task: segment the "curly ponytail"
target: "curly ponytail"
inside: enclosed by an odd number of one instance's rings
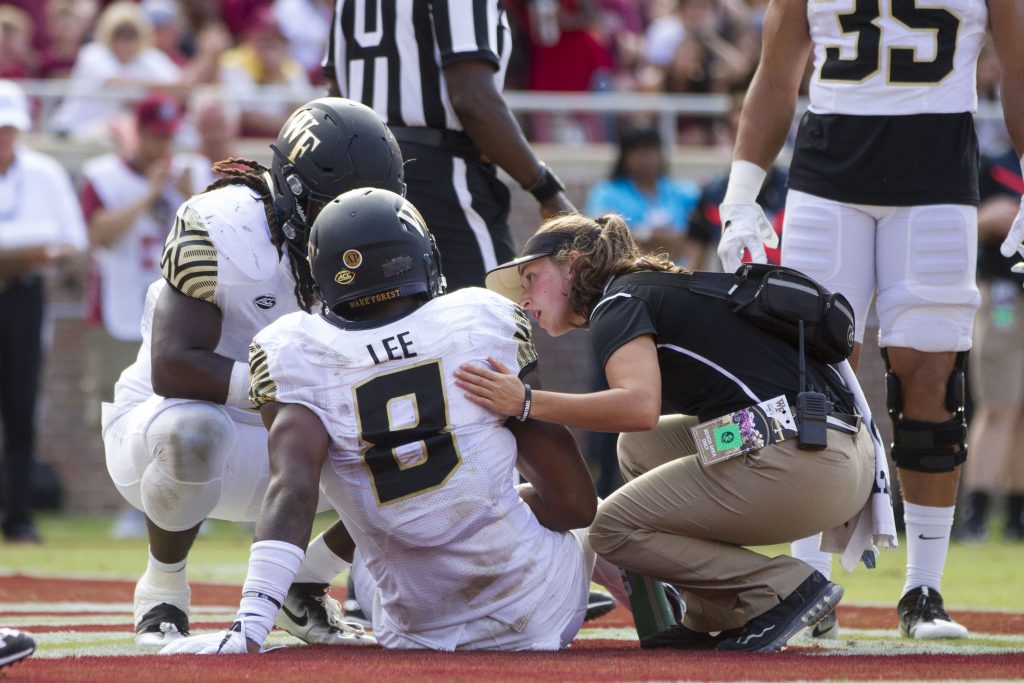
[[[609,280],[623,274],[642,270],[653,271],[686,272],[684,269],[673,264],[665,253],[642,253],[623,217],[617,214],[607,214],[594,220],[578,214],[569,214],[553,218],[543,224],[537,233],[554,231],[573,234],[573,241],[552,257],[557,264],[571,261],[569,272],[571,283],[567,302],[571,313],[588,320],[591,311],[599,300]]]

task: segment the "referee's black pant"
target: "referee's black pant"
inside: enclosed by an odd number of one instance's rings
[[[4,441],[3,460],[6,484],[5,497],[5,510],[2,526],[5,533],[14,532],[17,526],[31,523],[31,476],[34,458],[35,438],[35,414],[42,359],[42,326],[44,310],[44,285],[41,277],[35,276],[6,284],[7,288],[0,293],[0,416],[2,420]]]
[[[407,142],[400,142],[405,165],[406,196],[420,211],[437,242],[441,253],[442,267],[450,291],[469,286],[483,286],[486,271],[514,257],[514,247],[508,223],[510,196],[508,189],[498,178],[495,165],[454,155],[440,148]]]

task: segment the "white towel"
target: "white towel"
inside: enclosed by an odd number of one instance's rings
[[[842,526],[826,531],[822,534],[821,551],[840,553],[840,564],[848,571],[852,571],[858,561],[863,561],[870,568],[874,568],[878,547],[893,548],[898,546],[895,523],[890,494],[890,480],[885,453],[881,437],[875,425],[869,406],[854,372],[846,360],[834,366],[854,396],[856,407],[872,439],[875,452],[875,482],[868,500],[858,514]]]

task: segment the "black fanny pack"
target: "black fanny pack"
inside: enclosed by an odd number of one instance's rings
[[[734,274],[709,272],[671,273],[652,271],[630,273],[616,278],[615,284],[669,285],[687,289],[694,293],[728,301],[735,312],[743,316],[759,328],[790,343],[796,348],[799,343],[799,322],[803,320],[805,350],[808,356],[828,364],[841,362],[849,357],[853,350],[855,323],[852,307],[843,295],[829,291],[808,276],[794,269],[768,264],[743,264]]]

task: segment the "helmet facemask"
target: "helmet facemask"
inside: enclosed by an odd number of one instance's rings
[[[271,168],[271,173],[274,178],[277,196],[274,203],[284,236],[290,248],[296,249],[300,256],[305,256],[309,233],[313,221],[326,204],[335,197],[312,190],[297,168],[284,155],[277,146],[270,145],[274,155],[274,161]]]

